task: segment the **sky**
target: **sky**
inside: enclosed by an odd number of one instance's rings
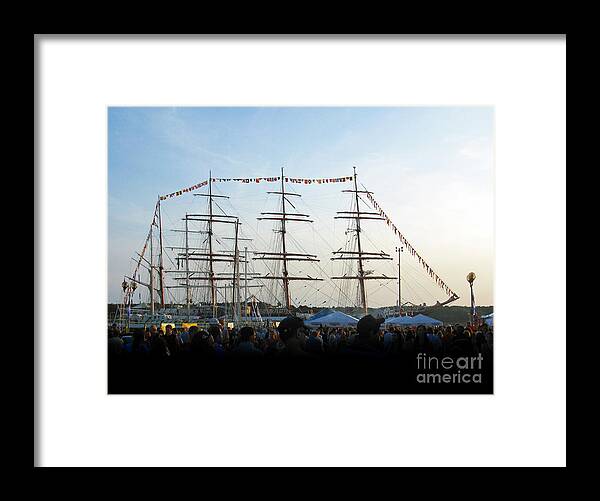
[[[121,302],[121,281],[136,267],[132,258],[143,246],[158,196],[196,184],[211,176],[222,178],[279,176],[282,166],[289,177],[318,178],[350,176],[356,166],[359,183],[366,187],[409,242],[460,299],[452,304],[467,305],[471,301],[466,276],[472,270],[477,276],[474,286],[477,305],[493,305],[494,236],[493,107],[456,107],[218,108],[170,108],[112,107],[108,109],[108,207],[109,213],[108,302]],[[286,185],[303,197],[293,197],[298,212],[310,214],[314,224],[296,223],[292,242],[299,250],[318,255],[320,263],[309,268],[298,262],[296,272],[326,279],[322,282],[295,283],[291,294],[294,302],[319,306],[337,306],[343,298],[356,297],[354,280],[342,286],[328,278],[340,274],[339,262],[330,261],[332,251],[344,247],[346,221],[333,219],[337,211],[350,211],[350,198],[340,190],[352,188],[349,183],[321,185]],[[220,201],[223,211],[240,216],[242,237],[253,238],[248,250],[272,250],[273,226],[267,221],[258,221],[261,212],[278,210],[272,184],[215,183],[214,192],[231,197]],[[404,252],[401,259],[402,301],[432,304],[448,297],[429,277],[415,258]],[[170,230],[181,228],[185,212],[204,212],[207,199],[187,194],[161,202],[164,246],[181,246],[182,234]],[[391,261],[371,265],[378,275],[397,276],[397,239],[382,221],[363,222],[364,250],[383,250],[395,258]],[[397,304],[397,280],[368,281],[369,307]],[[252,271],[263,272],[259,262],[251,262]]]

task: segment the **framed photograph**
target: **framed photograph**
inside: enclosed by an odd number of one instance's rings
[[[34,344],[34,466],[307,466],[330,467],[422,466],[566,466],[566,35],[272,35],[45,35],[34,36],[35,313]]]
[[[494,108],[454,107],[108,107],[108,258],[108,391],[116,393],[493,393],[493,180]]]

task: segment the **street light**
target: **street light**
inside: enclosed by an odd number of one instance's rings
[[[471,306],[470,319],[470,323],[473,324],[475,316],[475,303],[473,287],[473,283],[476,278],[476,276],[474,272],[469,272],[466,278],[470,286],[471,298]]]
[[[400,247],[396,247],[396,251],[398,252],[398,308],[399,316],[401,316],[401,262],[401,253],[403,252],[403,248],[401,245]]]

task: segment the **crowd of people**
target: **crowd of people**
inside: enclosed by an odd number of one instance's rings
[[[372,358],[411,355],[419,353],[454,356],[491,355],[493,350],[493,329],[483,322],[480,326],[465,325],[399,327],[383,325],[383,319],[368,315],[361,318],[355,328],[322,326],[316,329],[307,329],[300,318],[291,316],[281,321],[277,327],[259,327],[245,326],[231,329],[215,324],[205,330],[195,326],[184,329],[166,325],[164,331],[154,325],[126,336],[113,324],[108,331],[108,343],[109,355],[113,358],[152,358],[201,357],[214,359],[239,357],[248,358],[318,358],[330,356],[341,357],[367,357]]]

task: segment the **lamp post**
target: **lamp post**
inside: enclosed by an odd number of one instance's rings
[[[475,303],[473,287],[473,283],[476,277],[475,273],[474,272],[470,272],[467,276],[466,278],[470,286],[471,300],[470,322],[472,324],[473,324],[475,316]]]
[[[398,313],[400,317],[401,315],[401,253],[403,252],[403,248],[402,246],[395,248],[398,253]]]
[[[123,305],[121,309],[121,328],[123,328],[124,318],[123,319],[125,306],[127,306],[127,322],[125,327],[125,331],[129,332],[130,319],[131,311],[131,304],[133,300],[133,295],[137,287],[137,285],[132,279],[129,283],[124,279],[121,285],[123,290],[124,297],[123,300]]]

